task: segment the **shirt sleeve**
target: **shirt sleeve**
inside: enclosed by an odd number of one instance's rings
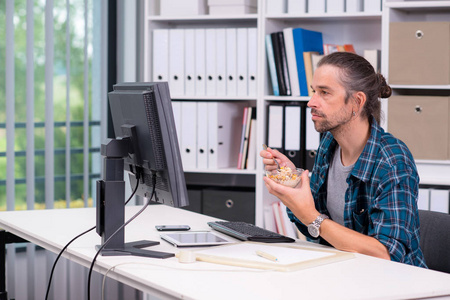
[[[368,235],[372,236],[378,240],[387,247],[392,261],[405,262],[405,258],[414,248],[415,237],[418,233],[418,226],[416,218],[417,205],[416,202],[418,191],[418,178],[417,174],[403,165],[392,168],[384,177],[378,188],[377,196],[370,212],[370,219]]]

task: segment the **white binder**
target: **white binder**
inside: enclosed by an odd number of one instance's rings
[[[430,189],[430,210],[433,211],[442,212],[448,214],[449,212],[449,190]]]
[[[256,97],[257,93],[257,57],[258,51],[257,46],[257,32],[256,28],[248,28],[248,59],[247,57],[248,63],[248,95],[252,97]]]
[[[181,119],[181,102],[179,101],[172,101],[172,107],[175,124],[177,134],[178,144],[180,148],[180,153],[181,151],[181,138],[182,134]]]
[[[306,0],[288,0],[287,5],[287,13],[290,14],[295,14],[302,15],[306,13]]]
[[[419,188],[418,199],[417,203],[418,207],[418,209],[425,210],[429,210],[430,208],[430,189],[423,188]]]
[[[205,76],[206,68],[206,60],[205,55],[206,57],[205,33],[205,29],[195,29],[195,92],[196,96],[204,96],[206,93],[206,80]]]
[[[364,0],[364,6],[363,4],[364,10],[364,12],[375,13],[380,12],[381,10],[381,0]]]
[[[184,95],[189,96],[194,96],[196,93],[195,89],[196,83],[195,77],[196,65],[196,48],[195,33],[194,29],[185,29],[184,33],[185,45],[185,74],[184,78],[185,82],[185,91]]]
[[[326,7],[327,13],[343,13],[345,10],[345,1],[343,0],[335,0],[329,1],[329,0],[327,1],[327,5]]]
[[[349,13],[359,12],[362,11],[363,5],[363,0],[346,0],[346,12]]]
[[[294,44],[293,33],[292,34],[293,27],[283,29],[283,33],[285,44],[287,62],[288,66],[289,78],[291,89],[292,96],[300,96],[300,89],[298,75],[297,67],[297,63]]]
[[[237,96],[247,96],[248,94],[248,36],[248,32],[247,28],[238,28],[237,31],[237,79],[236,77],[237,83]]]
[[[242,115],[243,109],[246,104],[245,102],[208,102],[208,169],[231,168],[236,168],[238,162],[238,158],[240,145],[240,135],[235,133],[239,133],[242,125]]]
[[[181,104],[181,120],[182,134],[181,153],[182,161],[184,169],[195,169],[197,166],[197,102],[183,101]]]
[[[206,85],[206,96],[216,96],[216,84],[217,80],[216,69],[216,29],[206,29],[206,51],[205,55],[206,61],[206,79],[205,77]]]
[[[197,102],[197,169],[207,169],[208,167],[208,122],[207,118],[208,112],[208,103],[200,101],[201,102]]]
[[[311,14],[321,14],[325,13],[325,1],[327,0],[316,0],[312,1],[308,1],[308,13]],[[374,0],[369,0],[372,1]]]
[[[169,81],[168,79],[169,87],[171,92],[171,96],[180,96],[184,95],[184,57],[185,53],[184,44],[184,29],[170,29],[169,32]]]
[[[154,29],[153,32],[153,71],[152,80],[156,82],[159,81],[169,81],[169,70],[168,72],[169,64],[168,54],[169,52],[169,29]]]
[[[237,28],[226,28],[226,75],[227,79],[226,96],[237,96]]]
[[[227,91],[226,84],[227,84],[226,77],[226,68],[227,64],[226,59],[226,34],[225,29],[221,28],[216,29],[216,80],[217,78],[216,85],[216,96],[226,96]]]
[[[315,130],[314,123],[312,120],[311,115],[311,108],[307,107],[306,120],[306,150],[316,150],[319,148],[320,140],[320,133]]]
[[[271,148],[279,150],[281,152],[283,152],[283,136],[284,114],[283,109],[284,111],[283,105],[270,105],[268,113],[268,129],[267,127],[268,136],[267,145]]]

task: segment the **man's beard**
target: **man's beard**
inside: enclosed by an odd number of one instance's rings
[[[319,120],[314,120],[314,125],[317,132],[322,133],[329,131],[333,133],[337,132],[342,126],[343,125],[349,122],[352,118],[351,112],[349,117],[345,112],[345,108],[343,108],[340,112],[340,113],[334,121],[333,120],[329,120],[326,114],[317,111],[317,110],[313,109],[311,110],[311,114],[313,114],[317,115],[322,118],[319,122]]]

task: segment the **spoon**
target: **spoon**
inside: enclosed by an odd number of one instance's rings
[[[277,170],[280,170],[280,166],[277,160],[273,157],[273,159],[277,166]],[[265,150],[267,150],[268,146],[265,144],[263,144],[264,151]]]

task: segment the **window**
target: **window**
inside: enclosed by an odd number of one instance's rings
[[[106,38],[105,1],[87,0],[41,0],[37,1],[17,0],[0,1],[0,70],[5,70],[0,73],[0,210],[30,209],[91,206],[95,195],[95,182],[100,176],[100,143],[106,136],[105,116],[106,106],[106,59],[105,42]]]

